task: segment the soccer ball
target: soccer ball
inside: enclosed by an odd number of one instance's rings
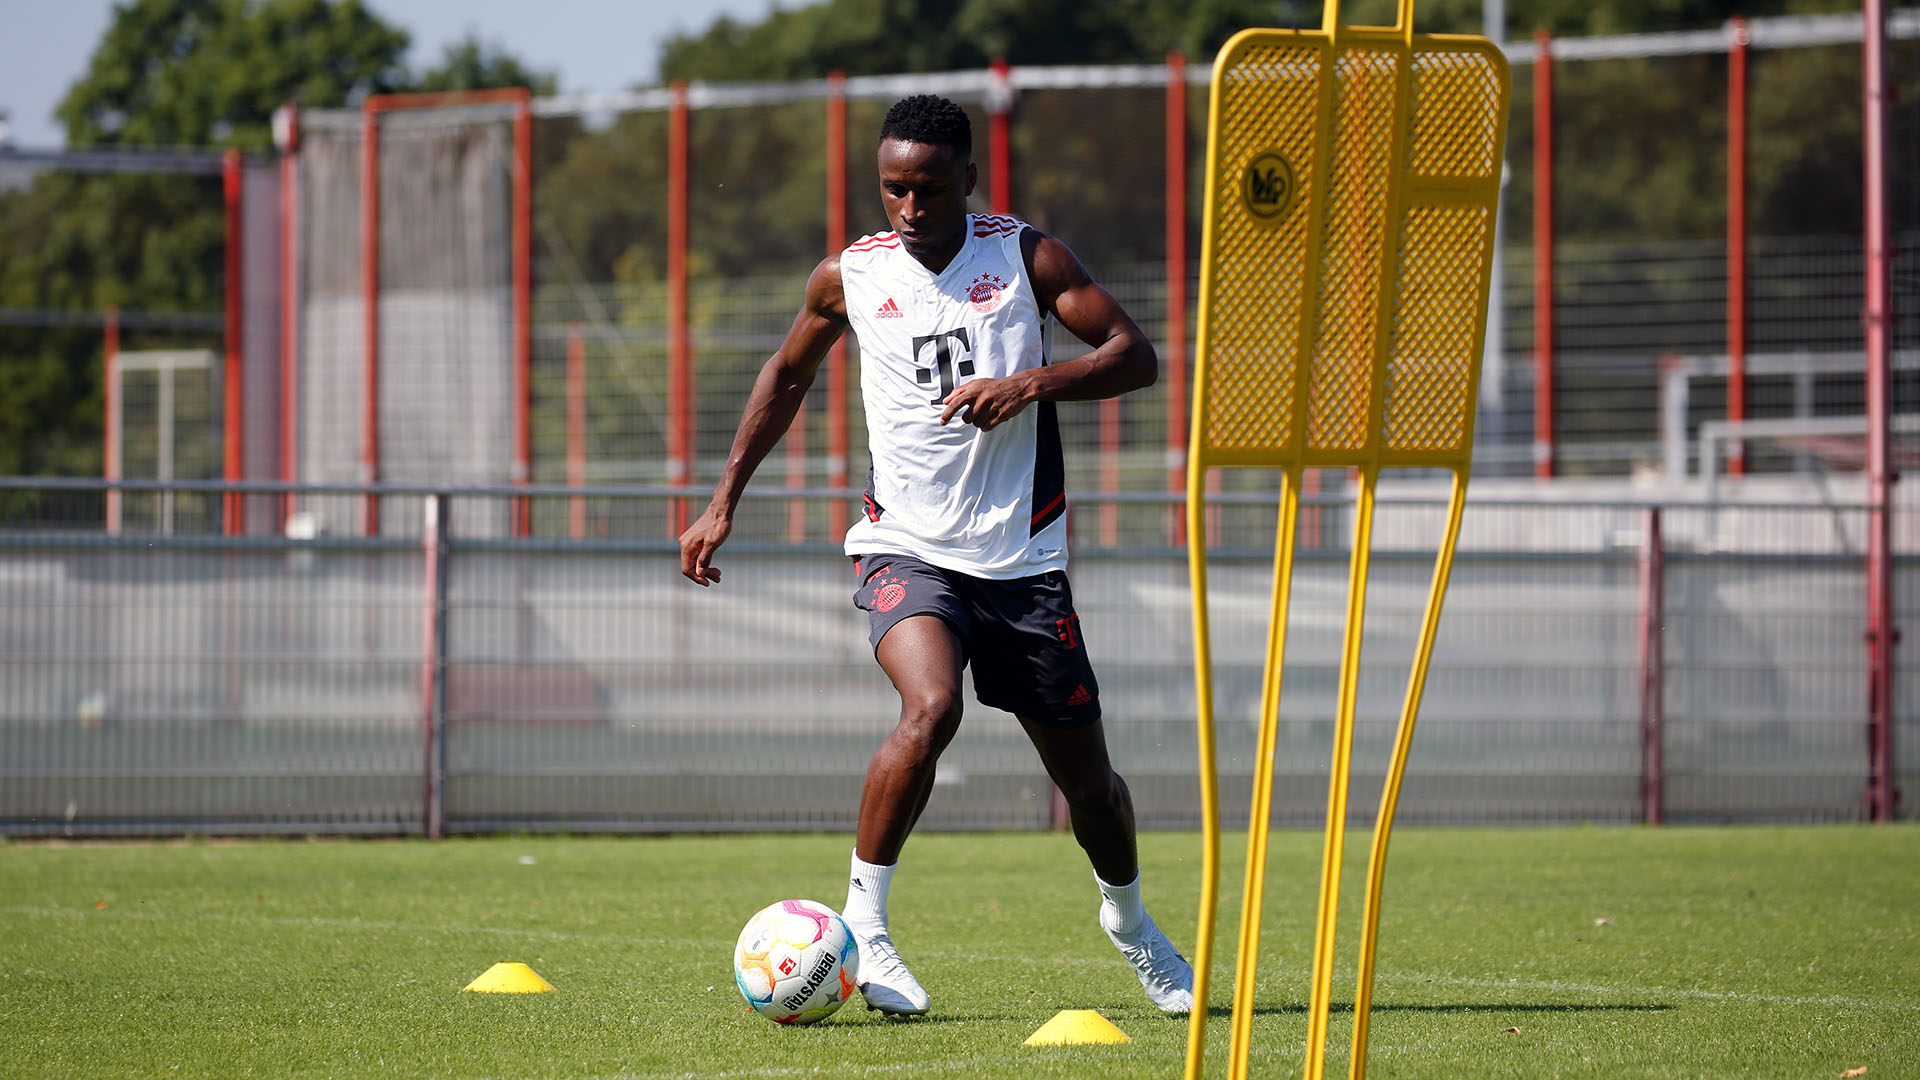
[[[774,903],[755,914],[742,929],[733,955],[736,985],[753,1009],[777,1023],[803,1025],[817,1022],[833,1014],[857,989],[858,943],[840,915],[825,905],[810,900],[790,899]]]

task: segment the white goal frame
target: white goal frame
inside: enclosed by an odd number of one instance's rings
[[[212,349],[122,350],[113,355],[110,367],[106,475],[109,480],[124,479],[124,417],[125,413],[124,376],[127,371],[152,371],[158,373],[157,426],[158,446],[156,480],[164,483],[174,479],[175,375],[182,371],[206,371],[217,388],[220,374],[220,355]],[[106,516],[108,534],[119,535],[122,524],[121,491],[111,489],[107,495]],[[163,535],[171,535],[174,523],[174,492],[164,489],[160,494],[160,524]]]

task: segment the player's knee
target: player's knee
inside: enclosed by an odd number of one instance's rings
[[[1125,783],[1111,767],[1084,770],[1067,779],[1060,790],[1072,806],[1079,810],[1102,815],[1120,813],[1127,800]]]
[[[903,694],[900,721],[895,734],[923,752],[936,754],[949,742],[958,727],[962,713],[962,699],[958,691],[942,688]]]

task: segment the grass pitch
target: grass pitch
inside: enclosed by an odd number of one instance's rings
[[[1187,1025],[1156,1014],[1093,921],[1097,897],[1083,857],[1065,835],[919,835],[910,844],[892,899],[896,939],[935,999],[930,1017],[889,1023],[853,1004],[814,1029],[783,1029],[749,1012],[730,981],[730,950],[740,924],[761,905],[789,895],[843,901],[848,837],[496,838],[472,840],[0,845],[0,1076],[780,1077],[795,1076],[1177,1076]],[[1920,829],[1899,826],[1717,829],[1399,830],[1388,875],[1369,1072],[1373,1077],[1835,1077],[1865,1067],[1868,1080],[1920,1076]],[[1255,1035],[1255,1075],[1297,1075],[1301,1061],[1319,834],[1287,831],[1273,837]],[[1191,949],[1197,897],[1198,838],[1164,832],[1142,837],[1148,904],[1179,945]],[[1227,838],[1208,1074],[1222,1073],[1243,837]],[[1095,1008],[1133,1037],[1123,1046],[1024,1048],[1020,1042],[1058,1009]],[[460,992],[469,980],[503,958],[531,963],[559,992],[511,997]],[[1336,1010],[1350,1000],[1365,835],[1351,835]],[[1329,1071],[1345,1074],[1351,1007],[1335,1014]]]

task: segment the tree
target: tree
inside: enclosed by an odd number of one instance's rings
[[[120,8],[93,55],[87,72],[69,91],[55,113],[66,126],[70,144],[122,144],[146,146],[233,146],[248,150],[269,149],[272,110],[290,99],[315,107],[343,105],[368,94],[406,89],[411,81],[403,62],[410,39],[405,31],[385,24],[357,0],[138,0]]]
[[[557,80],[553,74],[530,69],[496,43],[484,42],[472,33],[462,40],[447,46],[439,64],[425,73],[412,88],[419,91],[440,92],[523,86],[537,95],[551,95],[557,91]]]

